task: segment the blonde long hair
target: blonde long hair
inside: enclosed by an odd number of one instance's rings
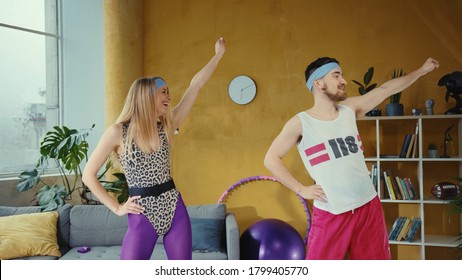
[[[159,149],[160,145],[160,138],[157,127],[157,122],[161,122],[167,137],[169,145],[173,137],[173,128],[170,107],[168,108],[165,116],[158,116],[156,107],[157,91],[155,84],[155,79],[162,79],[159,77],[143,77],[135,80],[131,86],[127,96],[125,100],[123,108],[117,120],[118,124],[129,124],[127,132],[127,137],[124,146],[125,152],[131,153],[131,148],[133,141],[144,153],[150,153]]]

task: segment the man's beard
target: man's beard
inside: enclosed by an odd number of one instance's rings
[[[336,102],[343,101],[345,100],[347,96],[346,92],[337,91],[336,93],[332,93],[328,91],[324,91],[324,94],[328,97],[333,101]]]

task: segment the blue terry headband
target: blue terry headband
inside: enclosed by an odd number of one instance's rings
[[[157,89],[165,85],[166,85],[166,83],[162,78],[158,77],[155,77],[151,79],[154,79],[154,84],[156,89]],[[154,95],[152,94],[154,93],[152,88],[152,84],[151,83],[150,91],[150,95]]]
[[[306,84],[309,90],[312,91],[314,81],[323,77],[330,71],[333,69],[337,68],[341,68],[340,67],[337,63],[333,62],[330,62],[320,67],[313,72],[308,79]]]
[[[158,77],[154,79],[154,81],[156,89],[157,89],[165,85],[166,85],[166,83],[162,78]]]

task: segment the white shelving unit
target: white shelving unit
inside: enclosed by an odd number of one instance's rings
[[[396,200],[386,199],[382,196],[384,187],[382,181],[377,179],[377,188],[384,210],[387,222],[388,230],[390,230],[391,224],[397,216],[409,212],[421,217],[422,222],[419,233],[413,242],[401,241],[389,241],[392,246],[397,246],[395,251],[400,251],[400,246],[415,246],[413,252],[419,252],[402,257],[412,259],[443,258],[437,253],[433,253],[430,248],[438,250],[442,248],[455,248],[457,235],[462,231],[462,217],[453,216],[449,218],[444,215],[449,215],[444,200],[432,197],[430,190],[432,186],[438,182],[447,181],[457,183],[454,177],[462,175],[462,115],[421,115],[423,116],[369,117],[358,118],[358,126],[365,148],[365,155],[368,165],[376,164],[380,175],[387,168],[396,169],[395,176],[406,177],[410,172],[413,184],[418,189],[419,197],[415,200]],[[439,146],[444,144],[444,131],[452,124],[454,125],[450,132],[453,139],[454,152],[447,158],[428,158],[426,154],[427,145],[431,142],[437,142]],[[414,132],[416,124],[418,127],[418,150],[415,158],[387,158],[381,157],[382,154],[391,155],[398,155],[400,151],[405,134]],[[444,217],[440,221],[438,216]],[[400,254],[397,259],[402,259]]]

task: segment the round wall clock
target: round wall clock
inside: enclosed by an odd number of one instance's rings
[[[234,78],[231,81],[228,88],[228,92],[231,100],[237,104],[244,105],[250,103],[255,97],[257,90],[255,81],[250,77],[243,75],[241,75]]]

